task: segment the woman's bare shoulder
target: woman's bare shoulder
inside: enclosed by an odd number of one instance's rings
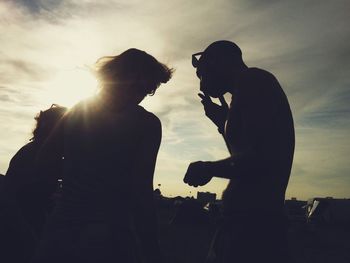
[[[140,106],[138,106],[138,110],[140,118],[141,119],[144,126],[150,128],[157,129],[161,129],[161,122],[159,118],[153,113],[148,111],[142,107]]]

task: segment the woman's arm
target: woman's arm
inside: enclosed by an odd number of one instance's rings
[[[140,149],[137,153],[136,160],[134,164],[132,188],[133,189],[132,200],[133,205],[132,210],[135,227],[141,244],[142,254],[146,262],[160,262],[160,254],[157,231],[157,221],[153,193],[153,176],[158,152],[161,140],[161,124],[158,118],[153,115],[146,120],[145,127],[142,127],[142,131],[144,135]]]

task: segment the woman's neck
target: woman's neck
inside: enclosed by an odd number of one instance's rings
[[[98,95],[98,101],[99,107],[106,109],[110,111],[119,111],[126,108],[132,107],[137,105],[136,103],[132,103],[132,101],[121,94],[116,93],[110,94],[112,93],[102,92]]]

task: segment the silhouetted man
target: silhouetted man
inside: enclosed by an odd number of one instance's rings
[[[284,215],[284,199],[292,165],[295,141],[292,115],[287,98],[276,78],[270,73],[261,69],[247,67],[243,61],[240,48],[235,44],[229,41],[217,41],[208,46],[205,51],[193,55],[192,64],[197,70],[197,75],[200,80],[200,89],[203,93],[198,94],[201,98],[206,114],[214,123],[224,138],[231,155],[226,159],[212,162],[198,161],[190,164],[184,179],[185,183],[195,187],[205,185],[214,177],[231,179],[223,195],[224,211],[224,222],[217,232],[216,239],[209,255],[209,259],[218,262],[286,262],[287,252],[287,246],[286,227]],[[229,108],[222,96],[228,92],[232,94],[232,100]],[[212,102],[210,97],[219,98],[221,106]]]

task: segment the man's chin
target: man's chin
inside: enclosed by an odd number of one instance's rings
[[[214,93],[208,93],[209,96],[213,98],[220,98],[218,97],[222,96],[222,94]]]
[[[201,93],[202,91],[203,93],[208,95],[209,96],[213,98],[218,98],[224,94],[221,94],[221,92],[211,91],[201,89]]]

